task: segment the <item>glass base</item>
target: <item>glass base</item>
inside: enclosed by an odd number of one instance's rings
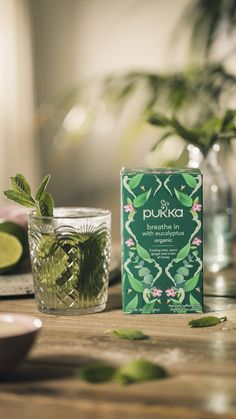
[[[106,303],[104,303],[93,307],[83,308],[56,308],[50,308],[42,306],[38,306],[39,311],[46,314],[58,315],[65,316],[69,316],[84,315],[97,313],[103,311],[106,307]]]

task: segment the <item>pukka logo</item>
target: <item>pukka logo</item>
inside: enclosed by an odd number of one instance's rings
[[[149,218],[168,218],[172,217],[175,218],[182,218],[183,216],[183,209],[175,208],[172,209],[168,208],[170,204],[168,201],[163,200],[162,199],[160,203],[161,205],[160,209],[156,209],[148,210],[150,209],[143,210],[143,220],[145,220]]]

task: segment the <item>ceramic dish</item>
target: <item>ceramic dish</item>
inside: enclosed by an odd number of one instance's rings
[[[35,317],[27,315],[20,314],[6,313],[2,313],[0,316],[0,376],[6,375],[9,372],[19,363],[21,362],[28,352],[32,346],[36,336],[42,326],[41,320]]]

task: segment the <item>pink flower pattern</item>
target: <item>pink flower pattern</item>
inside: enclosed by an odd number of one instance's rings
[[[202,209],[202,205],[200,204],[195,203],[194,205],[193,203],[192,210],[192,211],[197,212],[201,211]]]
[[[202,242],[203,241],[199,238],[197,237],[196,236],[192,242],[192,245],[197,246],[199,246]]]
[[[169,288],[171,289],[167,289],[165,290],[167,298],[168,297],[175,297],[176,296],[176,292],[174,288]]]
[[[125,244],[129,247],[131,247],[135,245],[135,244],[132,238],[128,238],[130,239],[126,240]]]
[[[124,205],[125,212],[130,213],[134,211],[134,208],[132,204],[126,204],[128,205]]]
[[[161,297],[163,291],[161,289],[153,288],[152,287],[151,293],[153,297]]]

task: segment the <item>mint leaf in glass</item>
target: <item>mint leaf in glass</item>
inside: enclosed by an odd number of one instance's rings
[[[26,179],[23,175],[18,173],[13,177],[11,177],[11,181],[13,189],[4,191],[4,195],[9,199],[15,202],[28,208],[35,208],[36,215],[41,216],[46,216],[53,217],[53,212],[54,202],[52,197],[50,193],[46,192],[47,187],[50,179],[50,175],[46,175],[42,180],[37,190],[35,197],[36,198],[32,197],[31,190],[30,186]]]
[[[29,184],[26,180],[24,176],[21,174],[16,174],[15,177],[11,177],[12,186],[15,191],[23,194],[31,198],[31,189]]]
[[[35,198],[38,201],[40,201],[50,180],[51,176],[50,174],[48,175],[46,175],[42,180],[42,181],[37,190]]]
[[[44,192],[41,196],[39,203],[40,214],[43,216],[48,216],[52,217],[53,215],[54,200],[53,199],[51,194],[47,192]]]
[[[5,192],[4,190],[4,195],[9,199],[15,202],[28,208],[34,208],[35,206],[36,205],[34,200],[20,192],[17,192],[13,190],[6,190]]]

